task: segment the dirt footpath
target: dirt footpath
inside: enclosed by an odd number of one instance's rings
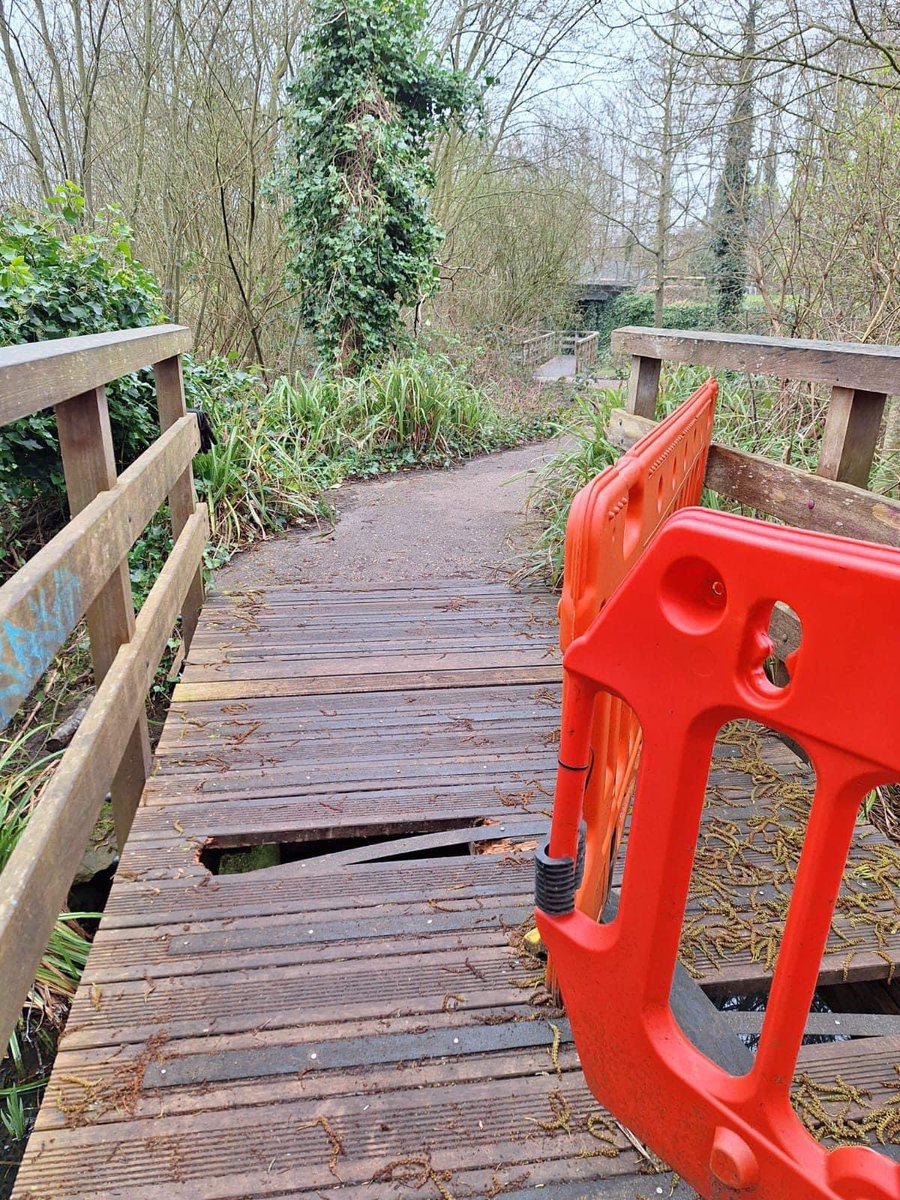
[[[477,458],[451,469],[399,473],[370,481],[346,485],[328,495],[338,510],[335,528],[295,529],[240,554],[216,574],[219,588],[257,587],[284,584],[339,582],[373,584],[434,578],[496,578],[514,569],[529,537],[524,524],[527,492],[536,471],[555,451],[557,443],[543,443]]]

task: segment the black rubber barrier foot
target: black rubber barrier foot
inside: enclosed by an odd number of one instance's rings
[[[549,840],[535,851],[535,899],[536,907],[550,916],[563,915],[573,911],[575,895],[583,877],[586,834],[586,824],[582,821],[579,830],[577,857],[575,863],[570,857],[554,858],[548,854]]]

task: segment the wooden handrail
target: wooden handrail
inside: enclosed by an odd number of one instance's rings
[[[0,588],[0,674],[5,682],[0,694],[0,731],[4,728],[67,639],[75,625],[91,605],[164,500],[177,479],[188,469],[201,443],[196,418],[185,415],[119,476],[114,487],[102,492]]]
[[[576,358],[576,375],[578,372],[579,360],[583,355],[586,362],[592,362],[596,360],[599,343],[599,333],[595,331],[552,330],[539,333],[521,342],[522,362],[527,365],[543,356],[549,358],[559,354],[573,353]],[[538,350],[543,345],[543,351]]]
[[[709,454],[705,483],[711,490],[750,508],[798,527],[900,547],[900,501],[850,485],[825,479],[817,475],[713,442]],[[607,435],[613,447],[626,450],[653,427],[655,422],[620,409],[611,412]]]
[[[117,842],[122,848],[150,766],[145,699],[179,614],[185,646],[189,644],[202,601],[202,556],[208,530],[206,507],[196,503],[191,462],[201,443],[197,419],[186,413],[180,354],[191,346],[191,333],[181,326],[161,326],[11,347],[0,351],[0,424],[54,406],[71,517],[67,525],[0,588],[0,729],[11,719],[83,615],[87,621],[97,692],[0,877],[0,1046],[7,1042],[106,795],[111,792]],[[161,434],[135,462],[117,476],[104,384],[146,366],[154,369]],[[126,555],[168,496],[175,546],[136,619]]]
[[[159,361],[181,354],[192,349],[191,330],[179,325],[161,325],[106,333],[28,343],[0,349],[0,425],[34,413]]]
[[[574,340],[574,351],[576,362],[576,375],[581,374],[583,367],[596,363],[599,349],[599,333],[595,331],[590,331],[580,335],[576,334]]]
[[[863,488],[867,488],[888,394],[900,394],[900,346],[889,346],[636,327],[625,327],[612,332],[612,350],[632,355],[632,367],[629,379],[627,409],[637,416],[654,418],[662,361],[669,360],[827,385],[832,387],[821,444],[817,475]]]
[[[522,353],[522,361],[525,366],[543,357],[552,357],[556,352],[558,334],[553,331],[544,331],[527,339],[521,343]],[[542,352],[537,348],[544,346]]]
[[[749,335],[636,327],[623,327],[612,332],[611,345],[614,352],[770,376],[850,388],[859,388],[891,394],[900,393],[900,347]]]
[[[57,916],[65,907],[68,890],[119,763],[128,746],[130,730],[143,709],[149,687],[203,551],[208,531],[207,509],[200,504],[184,528],[136,620],[134,638],[122,645],[0,877],[0,1020],[0,1045],[4,1046],[15,1025]]]

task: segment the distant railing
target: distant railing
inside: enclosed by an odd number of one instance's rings
[[[111,792],[117,843],[123,846],[150,766],[145,698],[180,613],[184,642],[189,645],[202,603],[201,561],[208,530],[206,509],[195,500],[191,460],[201,445],[197,417],[186,413],[180,355],[191,347],[190,331],[170,325],[28,344],[0,350],[0,425],[54,406],[71,521],[0,588],[0,730],[8,724],[82,617],[86,617],[97,690],[89,709],[44,791],[0,877],[0,1048],[6,1046],[59,912],[65,908],[68,891],[104,799]],[[151,365],[155,376],[161,436],[118,477],[104,387],[111,380]],[[129,550],[167,497],[176,544],[136,618],[127,558]]]
[[[522,363],[525,367],[542,364],[557,356],[574,356],[576,360],[576,375],[597,361],[599,342],[599,333],[590,331],[554,330],[539,333],[521,343]]]
[[[712,442],[704,484],[710,489],[753,510],[798,527],[900,547],[900,501],[867,490],[887,396],[900,394],[900,347],[632,327],[613,332],[612,351],[632,355],[626,408],[612,411],[608,433],[611,444],[626,450],[652,426],[655,417],[661,366],[667,360],[827,385],[831,388],[816,474]],[[782,609],[776,609],[772,632],[782,659],[799,643],[799,624]]]
[[[604,284],[640,283],[649,276],[649,268],[619,259],[603,261],[603,263],[583,268],[580,277],[577,282],[577,286],[583,287],[600,286]]]
[[[581,374],[595,364],[598,356],[599,338],[599,332],[590,332],[583,335],[575,335],[573,349],[576,361],[576,375]]]
[[[558,352],[559,336],[556,331],[546,331],[527,339],[521,344],[522,356],[522,364],[526,367],[542,363],[555,356]]]

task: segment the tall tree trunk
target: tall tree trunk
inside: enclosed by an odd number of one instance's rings
[[[141,98],[139,107],[134,176],[129,218],[132,224],[136,221],[143,191],[143,181],[146,151],[147,126],[152,82],[154,73],[153,34],[153,0],[144,0],[141,60]]]
[[[70,96],[64,84],[61,64],[48,23],[43,0],[36,0],[36,9],[44,48],[51,71],[56,99],[55,113],[51,119],[60,156],[60,167],[64,178],[73,178],[77,176],[75,146],[70,126]]]
[[[660,151],[660,173],[657,203],[655,250],[654,325],[662,327],[665,299],[665,286],[668,262],[667,247],[671,217],[674,148],[673,129],[673,115],[675,88],[675,57],[677,52],[674,48],[669,51],[666,59],[664,79],[664,90]]]
[[[4,57],[13,86],[20,118],[24,132],[24,141],[33,162],[39,185],[43,194],[48,195],[51,189],[48,171],[40,140],[28,101],[18,63],[13,50],[7,14],[2,1],[0,0],[0,40],[2,44]]]
[[[750,171],[754,126],[754,99],[756,28],[759,0],[749,0],[743,31],[743,43],[734,100],[729,120],[722,176],[719,184],[714,219],[714,234],[712,242],[713,282],[719,319],[725,328],[734,328],[738,322],[748,279],[747,247],[751,211],[750,196]]]
[[[87,67],[85,55],[83,18],[81,0],[73,0],[72,8],[75,61],[79,103],[81,108],[82,124],[79,170],[78,181],[83,189],[87,213],[94,213],[94,203],[92,169],[92,161],[90,151],[90,117],[88,111],[87,82]]]

